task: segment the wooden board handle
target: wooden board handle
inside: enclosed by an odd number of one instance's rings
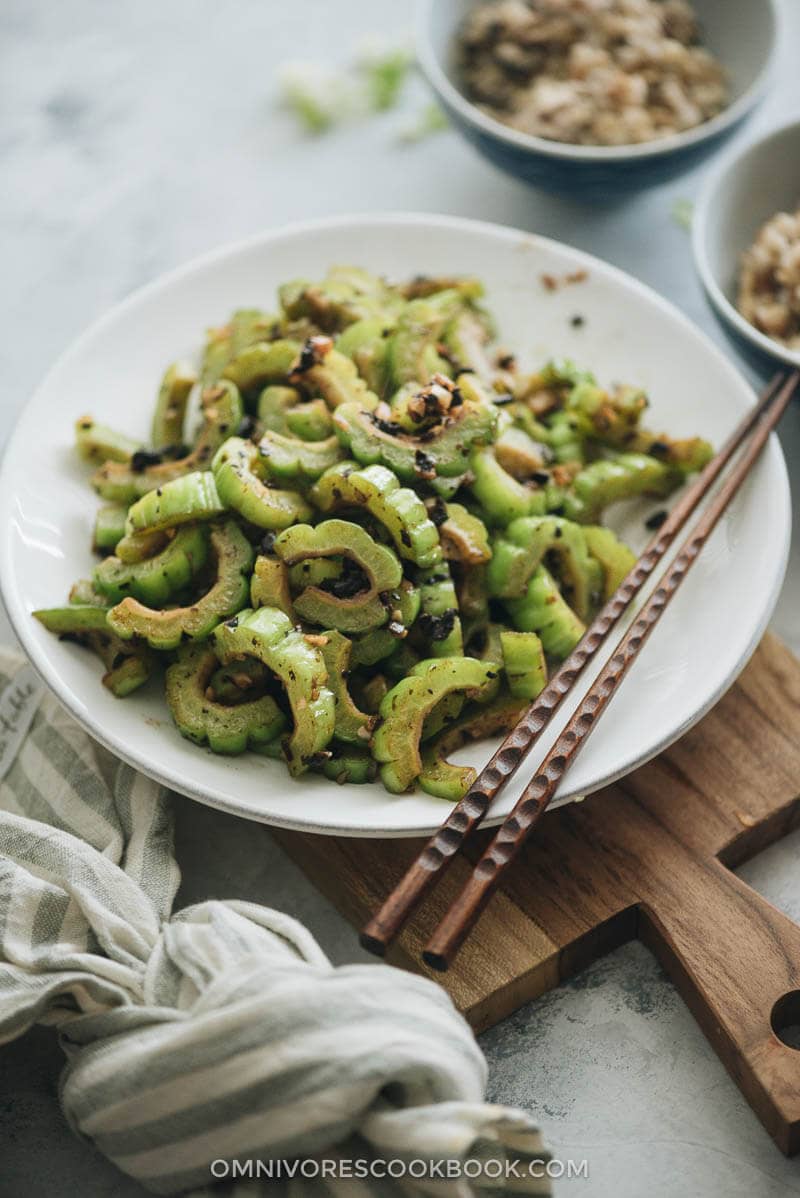
[[[800,928],[715,859],[703,867],[697,863],[674,893],[681,898],[656,912],[647,904],[641,908],[640,936],[662,962],[722,1060],[782,1150],[790,1156],[800,1150],[800,1050],[784,1043],[772,1028],[800,1024]]]

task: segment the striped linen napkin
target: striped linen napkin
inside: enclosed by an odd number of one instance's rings
[[[235,1195],[448,1195],[549,1193],[541,1138],[525,1113],[484,1103],[485,1063],[468,1027],[439,985],[380,963],[333,968],[306,928],[285,914],[243,901],[206,901],[173,913],[179,874],[172,847],[170,794],[95,744],[40,685],[28,664],[0,651],[0,1044],[22,1035],[34,1022],[57,1025],[67,1059],[60,1088],[63,1111],[73,1130],[154,1194]],[[391,1178],[381,1177],[380,1161],[393,1163]]]

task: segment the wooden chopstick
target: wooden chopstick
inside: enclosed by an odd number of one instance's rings
[[[439,924],[424,951],[423,958],[433,969],[444,971],[482,912],[504,873],[517,856],[547,808],[567,770],[591,734],[619,686],[759,456],[769,436],[785,412],[800,379],[800,373],[794,372],[762,413],[738,461],[684,541],[681,548],[628,631],[620,639],[607,662],[497,832],[475,866],[468,881]]]
[[[608,600],[577,646],[501,744],[463,799],[453,808],[433,837],[429,840],[402,879],[361,933],[361,945],[381,957],[421,900],[451,863],[468,836],[477,828],[501,788],[511,778],[564,699],[669,548],[670,545],[753,428],[761,421],[774,399],[783,376],[777,373],[763,393],[759,403],[747,414],[691,487],[686,491],[613,596]]]

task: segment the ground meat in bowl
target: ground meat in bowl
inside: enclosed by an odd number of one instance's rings
[[[565,143],[612,146],[648,142],[696,127],[721,112],[729,103],[725,69],[700,43],[700,29],[692,5],[684,0],[493,0],[478,5],[465,21],[459,36],[460,69],[467,96],[489,114],[520,132]]]
[[[793,214],[782,212],[775,215],[762,226],[753,244],[743,255],[739,286],[738,303],[739,311],[752,325],[772,339],[792,349],[800,349],[800,206]]]

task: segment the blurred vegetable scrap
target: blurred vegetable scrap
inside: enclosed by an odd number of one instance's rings
[[[379,35],[370,35],[362,40],[351,63],[345,67],[312,60],[295,60],[284,63],[279,73],[281,100],[308,134],[320,135],[349,120],[361,119],[396,108],[403,96],[406,83],[415,65],[412,51],[406,42],[393,42]],[[408,144],[415,143],[447,127],[448,121],[436,104],[429,103],[416,112],[412,120],[399,134],[399,141]]]
[[[444,130],[449,127],[449,122],[444,112],[436,102],[431,102],[422,109],[414,122],[401,131],[400,140],[407,144],[412,144],[420,141],[431,135]]]
[[[374,111],[385,111],[395,106],[401,94],[403,87],[414,61],[412,52],[407,45],[392,46],[379,36],[373,35],[363,40],[356,63],[356,69],[361,74],[366,91],[369,107]]]
[[[677,225],[687,231],[691,231],[694,212],[694,205],[691,200],[684,198],[677,198],[672,205],[671,212],[672,218]]]
[[[352,106],[353,97],[350,89],[338,73],[319,64],[309,61],[289,61],[282,66],[279,77],[284,103],[295,115],[308,133],[321,134],[346,117]]]

